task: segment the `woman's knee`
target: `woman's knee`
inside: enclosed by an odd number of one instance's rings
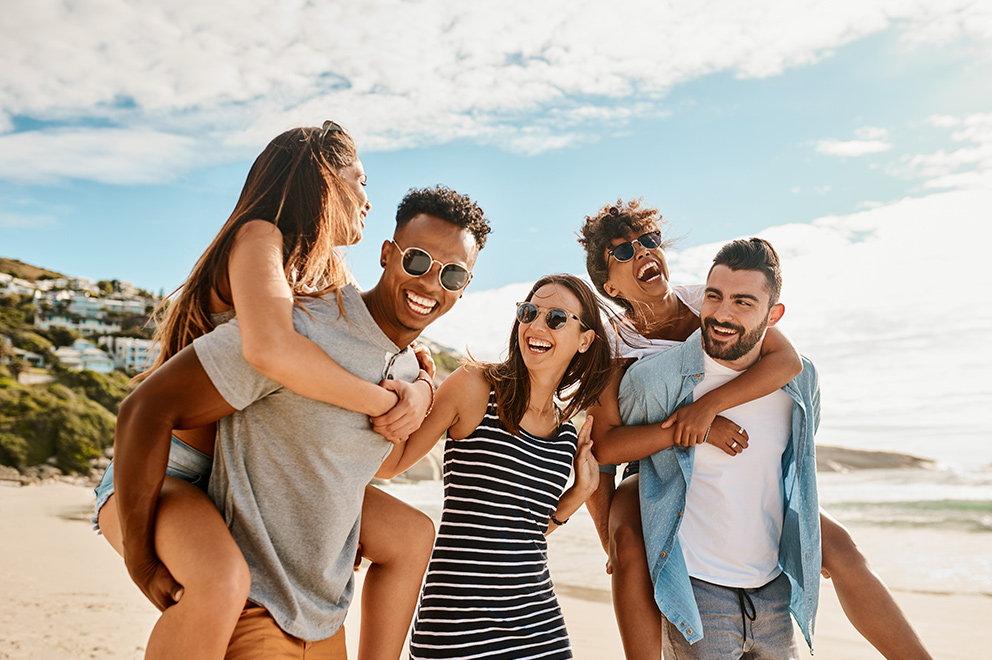
[[[412,509],[412,513],[407,514],[407,523],[405,527],[403,536],[398,540],[403,546],[402,550],[406,553],[406,549],[427,560],[433,548],[435,537],[435,529],[434,524],[430,517],[416,509]]]
[[[622,570],[632,562],[645,563],[644,539],[639,515],[617,515],[618,511],[612,511],[610,521],[610,557],[613,568]]]
[[[363,529],[362,541],[363,553],[370,561],[381,566],[396,564],[408,565],[421,562],[426,569],[435,539],[435,527],[430,517],[415,508],[403,504],[400,506],[392,505],[388,518],[367,521],[378,527],[388,525],[390,534],[375,533],[371,528]]]

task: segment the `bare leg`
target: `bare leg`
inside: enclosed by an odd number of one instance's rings
[[[638,487],[638,477],[634,476],[623,480],[616,489],[610,512],[610,560],[612,568],[612,592],[615,612],[626,660],[660,660],[662,647],[661,614],[656,604],[644,545],[639,506]]]
[[[434,526],[430,518],[421,512],[373,486],[367,486],[363,505],[360,538],[363,555],[371,561],[363,584],[362,607],[362,625],[359,644],[358,660],[396,660],[400,657],[417,603],[423,579],[434,543]]]
[[[585,505],[594,523],[604,551],[609,555],[609,520],[611,504],[615,489],[615,478],[613,474],[601,472],[599,484],[595,492],[586,500]]]
[[[837,596],[847,617],[861,635],[889,660],[932,660],[915,631],[904,615],[888,589],[872,568],[846,529],[821,509],[820,515],[823,570],[832,579]]]
[[[155,542],[158,555],[184,590],[178,603],[164,611],[153,629],[145,655],[146,659],[219,660],[224,658],[229,640],[247,598],[250,587],[250,576],[246,562],[231,536],[223,519],[211,500],[198,487],[173,477],[165,477],[156,514]],[[122,553],[122,540],[115,499],[112,495],[100,512],[99,521],[103,534],[118,552]]]

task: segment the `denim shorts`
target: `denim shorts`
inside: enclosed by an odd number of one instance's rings
[[[791,586],[786,575],[782,573],[764,586],[754,589],[737,589],[717,585],[694,578],[690,579],[703,626],[703,638],[690,646],[679,629],[663,616],[663,657],[667,660],[721,660],[744,657],[756,659],[797,660],[799,656],[790,609]]]
[[[168,464],[166,470],[166,475],[180,478],[199,487],[206,492],[212,465],[213,459],[173,436],[171,442]],[[95,489],[96,502],[94,514],[90,521],[95,524],[93,529],[99,533],[98,517],[100,510],[114,492],[113,479],[113,462],[111,462],[104,474],[100,483]]]

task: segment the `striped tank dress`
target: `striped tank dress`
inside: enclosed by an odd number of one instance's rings
[[[576,430],[570,421],[560,425],[552,438],[540,438],[521,430],[519,435],[510,435],[499,421],[492,391],[484,420],[466,439],[446,441],[444,456],[444,507],[414,624],[410,646],[410,658],[484,658],[488,660],[562,659],[572,657],[565,623],[555,595],[547,563],[547,545],[544,533],[568,479],[577,444]]]

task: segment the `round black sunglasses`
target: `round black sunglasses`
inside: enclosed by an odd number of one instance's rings
[[[403,249],[393,241],[389,241],[401,252],[402,258],[401,262],[403,270],[408,274],[415,277],[423,276],[430,271],[434,263],[438,263],[441,267],[439,274],[439,280],[442,287],[447,290],[453,292],[459,291],[465,287],[471,278],[471,273],[464,266],[454,263],[443,264],[435,259],[425,250],[415,247]]]
[[[662,243],[660,231],[653,231],[642,234],[635,239],[616,245],[608,251],[608,255],[612,256],[620,263],[626,262],[633,258],[636,252],[636,249],[633,244],[637,243],[648,250],[660,247]]]

